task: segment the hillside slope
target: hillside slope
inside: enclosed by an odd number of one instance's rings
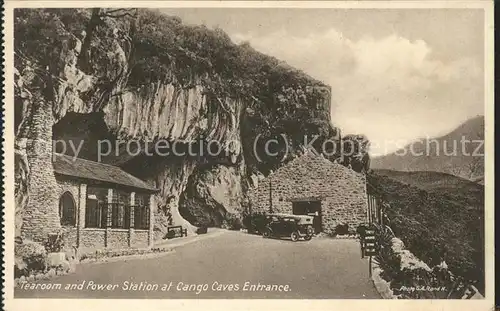
[[[448,173],[471,180],[479,178],[484,175],[484,146],[480,141],[484,141],[484,116],[479,116],[468,120],[449,133],[441,137],[421,139],[411,144],[402,149],[388,155],[377,157],[371,159],[371,168],[376,169],[386,169],[400,171],[432,171]]]
[[[381,194],[386,206],[385,211],[388,217],[390,226],[395,233],[416,256],[432,266],[438,264],[444,259],[452,272],[469,280],[473,280],[480,291],[484,293],[484,190],[481,185],[447,174],[432,172],[398,172],[386,170],[374,171],[367,175],[368,182]]]
[[[373,170],[374,173],[381,176],[385,176],[404,184],[416,187],[431,193],[441,195],[450,198],[461,204],[464,208],[482,210],[484,209],[484,186],[478,183],[467,180],[450,174],[437,172],[423,171],[407,172],[388,170]]]

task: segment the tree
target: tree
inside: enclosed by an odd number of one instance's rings
[[[483,170],[484,164],[484,157],[476,156],[472,155],[470,160],[467,164],[468,175],[468,179],[472,179],[478,176],[480,176],[484,174],[484,168]]]
[[[342,148],[341,152],[342,164],[349,167],[358,172],[366,172],[369,170],[370,160],[369,154],[368,152],[370,144],[368,138],[364,135],[358,135],[350,134],[342,137]]]
[[[463,169],[464,168],[459,165],[451,163],[448,166],[447,171],[456,176],[462,176]]]

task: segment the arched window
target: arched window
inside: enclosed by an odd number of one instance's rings
[[[76,224],[76,211],[75,202],[73,196],[70,192],[66,192],[61,196],[59,204],[59,213],[61,225],[66,226],[75,226]]]

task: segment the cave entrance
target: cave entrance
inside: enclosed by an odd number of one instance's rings
[[[104,120],[104,114],[101,112],[97,112],[85,114],[80,113],[68,112],[63,118],[53,125],[53,134],[54,148],[53,152],[64,154],[93,161],[98,161],[98,149],[99,141],[107,140],[111,142],[115,141],[108,128]]]
[[[292,213],[295,215],[305,215],[314,216],[313,221],[313,225],[316,235],[322,231],[322,218],[321,205],[321,201],[317,200],[305,200],[303,201],[296,201],[292,202]]]

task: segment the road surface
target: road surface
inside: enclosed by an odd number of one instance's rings
[[[226,232],[220,235],[176,247],[173,251],[160,257],[132,259],[104,263],[80,264],[75,273],[37,282],[39,289],[15,288],[15,298],[159,298],[203,298],[226,298],[289,298],[316,299],[380,298],[368,276],[368,260],[360,258],[359,242],[352,240],[314,238],[310,241],[291,242],[290,240],[267,239],[241,232]],[[42,284],[47,288],[41,290]]]

